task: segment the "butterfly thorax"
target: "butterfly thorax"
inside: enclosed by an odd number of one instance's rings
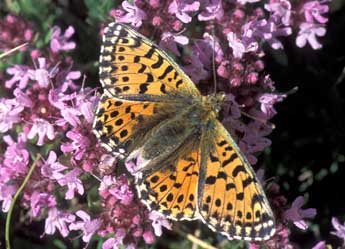
[[[201,99],[202,104],[202,108],[205,112],[205,117],[201,118],[204,119],[213,118],[217,118],[218,116],[219,111],[221,110],[221,106],[224,101],[225,97],[225,93],[221,92],[220,93],[207,95],[208,96],[202,96],[202,101]]]

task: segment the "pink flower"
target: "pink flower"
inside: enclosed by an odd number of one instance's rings
[[[179,56],[180,54],[177,47],[177,43],[183,45],[187,45],[189,41],[189,39],[185,36],[181,35],[177,35],[170,32],[164,32],[161,37],[161,40],[159,45],[163,48],[171,51],[175,54]]]
[[[311,248],[313,249],[327,249],[326,242],[325,241],[321,241],[319,242],[315,245]]]
[[[46,218],[45,225],[45,233],[47,234],[51,234],[51,235],[55,233],[56,229],[58,229],[60,233],[63,237],[66,237],[69,233],[68,227],[67,224],[75,221],[75,216],[71,214],[64,212],[61,211],[54,207],[55,208],[51,208],[48,212],[48,217]]]
[[[41,209],[44,207],[52,208],[56,206],[56,200],[54,196],[50,194],[46,193],[40,193],[37,191],[35,191],[31,194],[30,199],[31,213],[32,217],[38,217],[41,213]]]
[[[303,209],[300,208],[304,205],[305,201],[303,196],[300,196],[295,199],[290,208],[291,209],[286,210],[283,215],[285,219],[293,221],[295,225],[299,228],[303,230],[305,230],[309,227],[303,219],[306,218],[313,218],[316,214],[316,209],[313,208]]]
[[[161,236],[162,234],[162,227],[164,227],[170,230],[171,230],[171,225],[167,219],[159,213],[152,211],[154,212],[150,212],[149,217],[150,220],[152,220],[152,226],[154,230],[155,235],[157,236]]]
[[[204,5],[203,11],[198,15],[198,20],[203,21],[207,21],[211,20],[216,19],[219,21],[223,17],[224,13],[224,11],[222,5],[222,0],[205,0],[203,5]]]
[[[57,156],[55,152],[50,150],[48,158],[45,162],[41,167],[41,173],[42,175],[51,179],[59,179],[63,177],[63,174],[60,172],[62,172],[68,168],[57,161]]]
[[[117,249],[122,248],[119,246],[123,245],[123,239],[125,238],[126,234],[126,233],[125,229],[118,229],[115,234],[114,237],[108,239],[103,243],[102,248],[103,249]]]
[[[9,209],[12,201],[13,196],[17,190],[17,187],[13,186],[15,185],[0,184],[0,202],[2,202],[2,212],[6,213]],[[1,164],[0,166],[1,168]]]
[[[336,231],[332,231],[331,234],[332,234],[343,240],[343,244],[345,247],[345,222],[344,224],[340,224],[339,220],[335,217],[332,218],[332,223],[333,227],[335,230]]]
[[[283,94],[276,94],[266,93],[264,94],[260,94],[257,98],[258,102],[260,102],[261,106],[261,111],[269,118],[271,118],[277,113],[274,107],[274,103],[275,104],[282,101],[287,96]]]
[[[27,136],[29,139],[33,139],[37,134],[38,136],[38,138],[37,145],[40,146],[44,145],[44,139],[46,136],[49,140],[53,140],[55,137],[54,126],[47,121],[43,119],[39,118],[36,118],[34,121],[33,125],[29,132]]]
[[[130,188],[129,189],[128,181],[127,177],[124,175],[122,175],[118,177],[117,178],[108,176],[104,176],[100,185],[100,186],[99,190],[101,195],[104,198],[109,195],[113,196],[123,204],[125,205],[129,205],[132,201],[134,195]]]
[[[84,211],[82,210],[80,210],[76,212],[76,215],[82,219],[82,221],[76,221],[70,224],[69,227],[70,230],[81,230],[83,235],[82,239],[83,239],[84,242],[89,242],[91,238],[99,229],[101,225],[101,221],[98,219],[91,220],[89,215]]]
[[[66,200],[70,200],[74,198],[75,191],[76,192],[78,192],[78,194],[83,195],[84,191],[84,188],[81,181],[78,177],[81,175],[82,171],[82,170],[78,168],[75,168],[64,175],[63,175],[57,179],[59,185],[63,186],[67,186],[68,189],[66,193],[65,194],[65,198]]]
[[[235,33],[231,32],[230,31],[227,35],[227,38],[229,43],[229,47],[231,47],[235,58],[242,58],[242,57],[244,53],[253,52],[257,51],[258,47],[258,43],[256,41],[252,41],[248,39],[246,39],[240,40]]]
[[[12,67],[10,67],[6,69],[6,72],[11,75],[12,75],[12,78],[8,80],[5,81],[5,87],[8,88],[12,88],[15,83],[18,83],[18,87],[21,89],[23,89],[26,87],[29,80],[29,67],[28,67],[24,65],[15,65]]]
[[[303,6],[303,7],[301,11],[305,13],[304,14],[306,22],[311,23],[318,22],[322,24],[326,23],[328,20],[328,18],[322,16],[322,14],[328,13],[329,9],[328,5],[323,5],[320,3],[324,3],[329,1],[309,1],[311,2],[306,2]]]
[[[189,13],[198,11],[200,6],[200,2],[198,1],[178,0],[173,0],[170,4],[168,8],[168,12],[171,14],[174,14],[181,22],[186,23],[187,23],[191,22],[192,18],[189,14]]]
[[[77,160],[81,160],[83,157],[86,151],[89,147],[91,144],[90,138],[87,136],[82,134],[79,130],[75,129],[74,129],[67,132],[66,137],[70,139],[73,142],[63,144],[61,145],[61,149],[64,153],[73,152],[73,157]]]
[[[132,5],[127,1],[123,1],[122,4],[123,9],[127,12],[125,15],[119,16],[115,16],[116,21],[118,22],[125,23],[129,23],[133,26],[137,28],[141,26],[142,24],[142,20],[146,19],[146,15],[145,12],[138,7],[136,5],[134,1],[134,5]]]
[[[271,12],[271,19],[272,17],[275,21],[275,23],[279,24],[280,22],[286,26],[289,26],[290,24],[291,12],[292,14],[291,8],[291,4],[289,1],[285,0],[279,0],[277,1],[270,1],[270,3],[264,5],[265,9]]]
[[[17,102],[26,107],[32,108],[33,106],[33,102],[27,94],[23,92],[20,88],[16,88],[13,92],[13,94],[16,98]]]
[[[313,49],[319,49],[323,46],[317,41],[316,37],[318,36],[320,37],[325,35],[326,34],[326,30],[324,26],[319,24],[309,23],[305,22],[300,25],[300,29],[297,36],[296,41],[296,45],[301,48],[305,46],[307,42],[310,44]]]
[[[57,67],[51,68],[53,69],[48,70],[48,66],[46,62],[46,59],[42,57],[40,57],[39,59],[38,57],[39,68],[34,70],[31,70],[31,68],[28,72],[30,79],[35,80],[37,81],[41,88],[48,88],[51,82],[50,80],[55,77],[55,76],[57,72]]]
[[[4,133],[12,129],[13,125],[21,121],[20,114],[24,109],[24,106],[23,106],[14,99],[10,99],[0,98],[0,133]]]
[[[151,244],[153,243],[155,238],[154,235],[151,230],[148,230],[144,232],[143,235],[144,240],[147,244]]]
[[[71,26],[68,27],[65,31],[63,35],[61,33],[61,28],[57,26],[56,25],[53,29],[52,35],[51,36],[50,47],[53,53],[57,53],[60,51],[66,51],[73,50],[76,46],[75,42],[68,41],[73,35],[75,31],[73,27]]]

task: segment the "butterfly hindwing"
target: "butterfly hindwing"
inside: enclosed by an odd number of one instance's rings
[[[148,205],[150,209],[156,210],[162,213],[167,217],[178,220],[190,220],[199,218],[197,210],[197,186],[199,174],[200,162],[200,150],[199,141],[195,140],[189,142],[179,150],[175,152],[175,158],[160,163],[160,168],[149,173],[142,171],[143,177],[139,180],[137,188],[141,199]]]
[[[130,95],[165,95],[174,93],[181,94],[182,92],[194,95],[201,95],[189,78],[167,54],[151,41],[125,25],[116,23],[111,23],[104,31],[103,41],[101,49],[100,62],[100,79],[104,89],[109,92],[111,96],[123,96],[130,97]]]
[[[207,135],[203,146],[204,150],[202,167],[204,178],[199,178],[199,208],[201,216],[205,223],[209,225],[211,229],[218,231],[230,238],[249,240],[261,240],[269,238],[274,232],[274,220],[272,212],[263,190],[253,170],[245,158],[242,156],[238,147],[230,135],[219,121],[214,120],[214,129]]]

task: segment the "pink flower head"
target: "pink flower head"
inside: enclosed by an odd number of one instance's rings
[[[311,23],[317,22],[323,24],[325,24],[328,20],[329,19],[321,15],[328,13],[329,9],[328,5],[323,5],[322,3],[328,2],[326,1],[309,1],[311,2],[306,2],[303,6],[302,10],[300,10],[304,12],[304,14],[306,22]]]
[[[32,217],[38,217],[41,213],[41,209],[45,207],[52,208],[56,206],[56,200],[54,196],[50,194],[46,193],[40,193],[37,191],[35,191],[31,194],[30,199],[31,213]]]
[[[71,26],[68,27],[65,31],[63,35],[61,33],[61,28],[57,26],[56,25],[53,29],[52,35],[51,36],[50,47],[53,53],[57,53],[60,51],[67,51],[72,50],[76,47],[76,43],[74,42],[68,41],[73,35],[75,31],[73,27]]]
[[[83,239],[84,242],[89,242],[91,238],[99,229],[101,225],[101,220],[97,219],[91,220],[89,215],[84,211],[82,210],[80,210],[76,212],[76,215],[83,220],[81,221],[76,221],[70,224],[69,227],[70,230],[81,230],[83,235],[82,239]]]
[[[203,21],[208,21],[210,20],[217,19],[218,21],[221,20],[224,14],[224,10],[222,6],[222,0],[207,0],[205,1],[204,2],[203,10],[198,16],[198,20]]]
[[[128,180],[126,176],[122,175],[118,177],[117,178],[108,176],[105,176],[102,180],[99,190],[102,197],[104,198],[110,195],[114,196],[118,201],[119,199],[121,203],[125,205],[129,205],[132,201],[134,195],[128,184]]]
[[[0,185],[0,202],[2,202],[2,212],[7,213],[9,209],[12,201],[13,196],[17,190],[17,187],[13,185],[1,184]]]
[[[150,211],[149,218],[152,222],[152,226],[154,230],[154,234],[157,236],[161,236],[162,234],[162,227],[164,227],[170,230],[171,230],[171,225],[167,219],[163,216],[157,212],[153,212],[155,211],[151,212]]]
[[[142,24],[142,20],[146,19],[146,13],[138,7],[136,5],[134,1],[134,5],[131,4],[127,1],[123,1],[122,4],[123,9],[127,12],[126,14],[122,15],[115,16],[116,21],[122,23],[128,23],[137,28],[141,26]]]
[[[237,2],[243,5],[245,5],[247,3],[253,3],[261,1],[259,0],[237,0]]]
[[[30,79],[35,80],[37,81],[40,87],[44,88],[48,88],[51,81],[49,80],[51,79],[56,75],[57,71],[57,67],[51,68],[53,69],[48,70],[48,66],[46,62],[46,59],[42,57],[40,57],[39,59],[38,57],[39,68],[34,70],[30,70],[28,71]]]
[[[170,4],[168,8],[168,12],[171,14],[174,14],[181,22],[186,23],[187,23],[191,22],[192,18],[189,14],[189,13],[198,11],[200,6],[200,2],[198,1],[178,0],[173,0]]]
[[[21,121],[20,113],[24,110],[24,106],[19,103],[16,99],[10,99],[0,98],[0,133],[4,133],[12,129],[13,125]]]
[[[81,195],[83,195],[84,191],[84,188],[80,179],[79,178],[82,172],[82,170],[78,168],[74,168],[74,169],[70,171],[66,174],[57,179],[59,185],[63,186],[67,186],[68,189],[66,193],[65,194],[65,198],[66,200],[70,200],[74,198],[75,191],[76,192],[77,192]]]
[[[148,230],[143,233],[143,237],[144,241],[148,244],[152,244],[154,242],[155,238],[155,237],[151,230]]]
[[[13,92],[13,94],[16,98],[17,102],[26,107],[32,108],[33,106],[33,102],[30,97],[19,88],[16,88]]]
[[[344,224],[340,224],[339,220],[335,217],[333,217],[331,222],[332,222],[333,227],[335,230],[336,231],[332,231],[331,234],[332,234],[343,240],[343,245],[345,245],[345,222]]]
[[[38,138],[37,145],[40,146],[44,145],[44,139],[46,136],[49,140],[53,140],[55,137],[54,126],[47,121],[43,119],[39,118],[36,118],[34,121],[33,125],[29,132],[27,136],[29,139],[33,139],[37,134],[38,136]]]
[[[309,227],[303,219],[306,218],[313,218],[316,214],[316,209],[313,208],[303,209],[300,208],[304,205],[305,201],[303,196],[300,196],[295,199],[290,208],[291,209],[286,210],[283,215],[285,219],[293,221],[295,225],[299,228],[303,230],[305,230]]]
[[[15,65],[12,67],[10,67],[6,69],[6,72],[10,75],[12,75],[12,78],[8,80],[5,81],[5,87],[8,88],[12,88],[14,84],[16,84],[17,83],[19,88],[22,89],[23,89],[26,87],[29,80],[29,67],[28,67],[24,65]]]
[[[321,37],[325,35],[326,34],[326,30],[324,26],[320,24],[317,24],[304,22],[300,25],[300,29],[297,36],[296,41],[296,45],[301,48],[305,46],[308,42],[314,50],[319,49],[323,46],[317,41],[316,37],[318,36]]]
[[[45,233],[51,235],[55,233],[56,229],[58,229],[60,233],[63,237],[66,237],[69,233],[68,227],[67,224],[75,221],[75,216],[69,213],[61,211],[54,207],[54,208],[49,209],[48,213],[48,217],[46,218],[45,225]]]

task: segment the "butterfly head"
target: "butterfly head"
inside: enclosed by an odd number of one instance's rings
[[[206,104],[209,105],[211,110],[214,111],[217,116],[221,109],[221,107],[225,99],[226,94],[223,92],[217,92],[219,93],[208,95],[206,98]]]

